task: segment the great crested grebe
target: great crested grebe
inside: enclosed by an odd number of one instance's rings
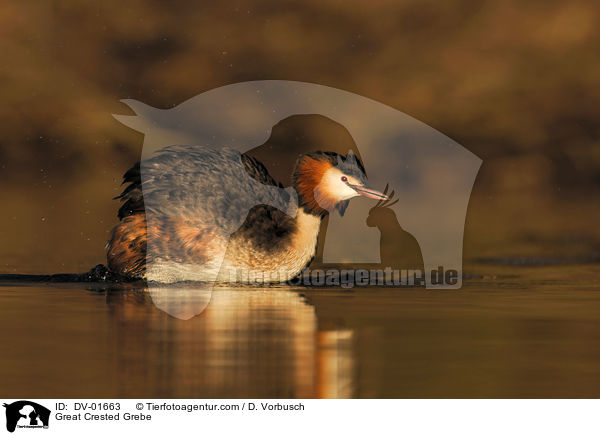
[[[119,210],[120,221],[112,231],[107,247],[108,268],[113,272],[131,278],[145,278],[158,282],[205,281],[236,282],[251,275],[262,282],[284,282],[296,276],[314,257],[321,220],[328,213],[336,209],[342,216],[350,199],[360,195],[376,199],[388,199],[385,194],[367,187],[364,168],[353,153],[343,156],[336,153],[319,151],[298,156],[292,176],[292,189],[285,189],[274,180],[260,161],[229,148],[215,149],[205,147],[175,146],[166,148],[153,157],[137,164],[124,174],[124,182],[129,184],[119,197],[123,204]]]

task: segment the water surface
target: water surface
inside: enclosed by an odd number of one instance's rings
[[[172,397],[176,398],[263,397],[298,398],[335,397],[600,397],[600,309],[598,264],[539,267],[481,265],[460,290],[357,288],[349,290],[304,288],[216,288],[204,312],[188,320],[176,319],[155,306],[147,288],[88,284],[26,284],[4,283],[0,288],[0,374],[0,395],[7,397]]]

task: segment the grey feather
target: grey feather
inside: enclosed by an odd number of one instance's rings
[[[265,170],[261,172],[260,167],[249,165],[257,173],[251,175],[247,168],[249,163],[238,150],[227,148],[216,149],[207,147],[178,145],[168,147],[160,151],[153,157],[141,162],[141,173],[143,197],[147,216],[150,220],[153,214],[171,217],[188,217],[193,216],[196,224],[211,226],[222,236],[228,236],[243,223],[250,209],[259,204],[272,206],[293,217],[296,213],[298,201],[295,190],[291,187],[286,189],[278,186]],[[254,165],[262,165],[254,160]]]

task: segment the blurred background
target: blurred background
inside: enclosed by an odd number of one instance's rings
[[[587,1],[529,1],[415,0],[366,2],[309,0],[301,3],[274,1],[233,1],[220,4],[207,3],[109,0],[95,3],[70,1],[5,2],[0,11],[0,83],[2,95],[0,145],[0,273],[50,273],[83,271],[105,260],[104,245],[115,222],[118,203],[110,199],[119,193],[122,174],[139,158],[144,137],[114,120],[111,113],[132,114],[119,100],[132,98],[158,108],[170,108],[211,88],[242,81],[268,79],[299,80],[339,88],[383,102],[441,131],[484,160],[472,196],[465,229],[465,263],[542,264],[597,263],[600,259],[600,202],[600,28],[600,5]]]
[[[121,177],[141,156],[143,136],[116,121],[111,114],[133,114],[120,100],[130,98],[167,110],[202,92],[236,82],[271,79],[305,81],[338,88],[385,103],[439,130],[484,160],[474,186],[465,225],[464,270],[470,275],[461,291],[367,289],[350,291],[216,292],[205,314],[183,323],[152,307],[148,293],[137,291],[74,291],[69,286],[2,287],[0,329],[11,332],[0,336],[0,369],[5,375],[0,390],[13,397],[356,397],[598,397],[600,349],[599,297],[600,229],[600,3],[580,0],[490,0],[264,1],[205,2],[140,0],[91,2],[49,1],[4,1],[0,14],[0,273],[45,273],[82,272],[105,260],[104,246],[116,221]]]

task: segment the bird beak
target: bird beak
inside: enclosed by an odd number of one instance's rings
[[[369,187],[362,185],[357,185],[347,183],[353,189],[360,195],[370,198],[381,200],[387,200],[388,196],[383,193]]]

